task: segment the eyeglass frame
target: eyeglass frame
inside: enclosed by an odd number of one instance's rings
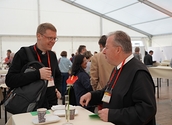
[[[51,37],[47,37],[46,35],[42,34],[41,35],[45,37],[50,41],[54,40],[56,43],[58,40],[58,38],[56,36],[55,38]]]

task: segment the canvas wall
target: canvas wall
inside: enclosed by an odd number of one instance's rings
[[[99,36],[103,34],[107,34],[112,31],[119,30],[123,30],[133,37],[146,37],[146,36],[137,32],[131,30],[127,28],[104,19],[102,19],[102,22],[100,17],[76,7],[69,4],[60,0],[1,0],[0,3],[0,16],[4,18],[0,18],[0,35],[35,35],[36,29],[39,23],[48,22],[49,22],[55,25],[58,30],[58,35],[61,36],[91,36],[95,37]]]
[[[87,50],[91,51],[93,55],[94,51],[100,52],[99,51],[99,47],[98,43],[99,37],[59,37],[59,39],[55,44],[52,50],[56,52],[57,57],[59,58],[60,56],[61,51],[67,51],[68,55],[68,58],[70,58],[71,54],[76,52],[80,44],[81,45],[86,45]],[[4,59],[6,55],[6,50],[11,48],[12,52],[17,52],[22,46],[26,46],[33,45],[36,43],[36,37],[34,36],[3,36],[5,37],[1,37],[0,42],[0,47],[2,51],[0,52],[1,58],[2,59]],[[143,43],[141,43],[143,42],[138,40],[140,39],[132,39],[133,53],[136,46],[140,46],[141,48],[141,52],[143,56],[144,53],[144,48],[145,48]]]
[[[35,37],[36,29],[39,23],[48,22],[52,23],[58,29],[58,33],[59,41],[55,45],[53,49],[57,53],[58,57],[61,51],[65,50],[69,53],[68,57],[71,53],[75,53],[79,45],[83,44],[86,45],[88,50],[91,50],[92,53],[99,50],[97,42],[100,36],[116,30],[123,30],[132,37],[132,41],[142,41],[146,50],[148,50],[149,45],[156,46],[172,46],[172,36],[163,36],[152,38],[152,44],[149,43],[149,39],[144,35],[117,24],[108,20],[102,18],[93,14],[71,5],[61,0],[0,0],[0,16],[3,18],[0,18],[0,55],[2,59],[6,54],[6,49],[10,49],[15,52],[22,46],[27,46],[35,43],[36,41]]]
[[[98,43],[97,43],[100,36],[105,34],[106,36],[110,32],[117,30],[122,30],[126,32],[131,36],[133,40],[140,40],[145,37],[144,35],[117,24],[88,12],[60,0],[0,0],[0,16],[4,18],[0,18],[0,55],[2,60],[6,55],[6,49],[10,49],[15,52],[22,46],[26,46],[34,44],[36,41],[35,35],[36,33],[36,29],[39,23],[48,22],[52,23],[58,30],[57,35],[58,33],[59,40],[52,49],[56,51],[58,58],[61,51],[66,50],[68,53],[68,57],[70,57],[70,54],[76,52],[79,45],[83,44],[87,46],[87,50],[89,50],[93,53],[95,51],[99,51]]]
[[[98,40],[99,38],[94,37],[90,38],[82,37],[74,37],[76,38],[70,37],[59,37],[59,39],[55,44],[52,50],[56,52],[57,57],[61,57],[60,56],[61,51],[67,51],[68,55],[68,59],[69,58],[71,54],[76,52],[80,44],[81,45],[86,45],[88,51],[89,49],[93,54],[95,50],[96,51],[99,51]],[[27,46],[34,45],[36,42],[36,37],[34,36],[27,37],[29,36],[23,37],[19,37],[21,36],[15,37],[11,37],[5,36],[7,37],[3,37],[2,41],[3,41],[1,45],[2,46],[1,48],[2,50],[0,54],[1,54],[1,59],[4,59],[6,55],[6,50],[11,48],[12,52],[16,53],[22,46]]]
[[[172,46],[172,34],[170,35],[156,36],[152,38],[152,47],[156,47],[167,46]]]

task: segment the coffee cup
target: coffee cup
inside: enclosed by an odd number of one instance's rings
[[[73,120],[75,116],[75,109],[73,108],[71,109],[70,110],[70,120]]]
[[[38,122],[41,123],[45,122],[46,121],[45,117],[47,109],[45,108],[39,108],[38,110],[37,108],[38,118]]]

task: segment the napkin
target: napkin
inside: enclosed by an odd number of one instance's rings
[[[101,118],[97,115],[99,114],[92,114],[88,116],[91,118]]]
[[[32,116],[36,116],[37,115],[37,111],[32,111],[34,112],[30,112]],[[50,113],[47,109],[46,114],[50,114]]]

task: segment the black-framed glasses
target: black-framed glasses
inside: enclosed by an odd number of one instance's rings
[[[55,42],[59,40],[58,39],[57,37],[48,37],[43,34],[40,35],[42,35],[48,39],[49,41],[53,41],[54,39]]]

